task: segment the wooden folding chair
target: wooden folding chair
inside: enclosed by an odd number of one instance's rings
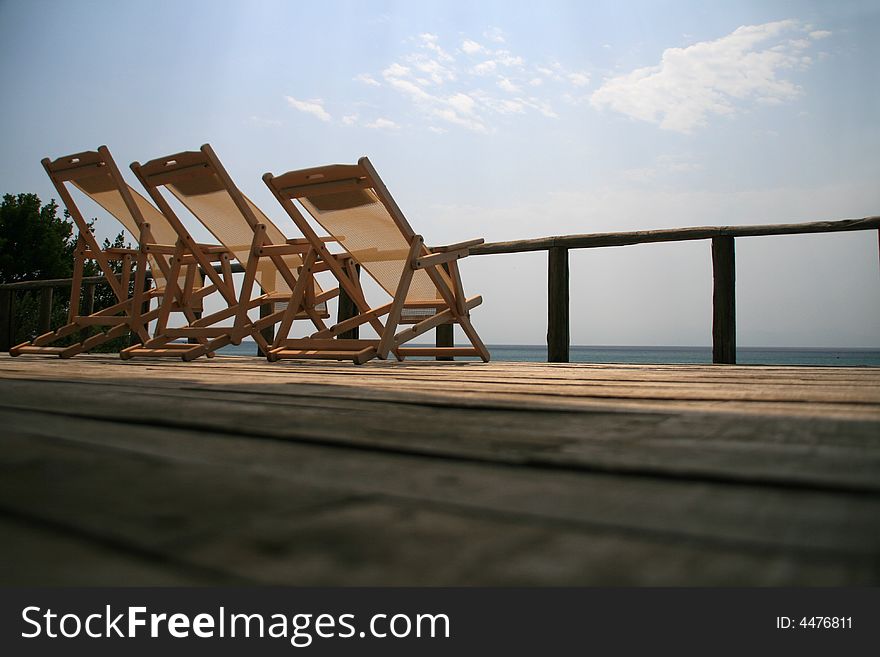
[[[310,319],[318,331],[326,329],[323,319],[329,317],[326,302],[338,294],[338,289],[325,291],[310,277],[299,280],[299,272],[315,265],[314,261],[305,264],[302,256],[310,248],[304,239],[288,240],[258,207],[239,190],[210,146],[206,144],[198,151],[188,151],[155,159],[145,164],[133,163],[131,168],[162,212],[180,221],[159,188],[164,187],[195,216],[244,268],[244,279],[236,298],[228,302],[227,307],[179,328],[168,328],[165,322],[168,313],[161,307],[153,337],[142,346],[137,345],[124,350],[123,357],[161,354],[176,338],[206,339],[206,343],[186,352],[182,358],[190,360],[229,344],[240,344],[245,337],[251,336],[266,355],[270,346],[261,332],[283,319],[287,302],[298,293],[303,302],[289,319],[288,328],[294,319]],[[274,310],[256,321],[249,318],[248,311],[269,304]],[[232,325],[219,325],[231,319]],[[255,286],[261,290],[255,297]]]
[[[264,181],[310,243],[313,253],[306,253],[306,259],[320,259],[326,263],[357,308],[357,316],[320,331],[305,339],[289,339],[280,330],[270,352],[271,358],[350,358],[358,364],[375,357],[385,359],[391,351],[399,358],[410,356],[478,356],[487,363],[490,355],[471,323],[470,310],[483,302],[480,296],[465,298],[457,261],[469,254],[469,248],[483,242],[479,239],[441,247],[427,247],[413,230],[368,159],[363,156],[356,165],[334,165],[289,172],[276,177],[268,173],[263,176]],[[341,266],[295,204],[294,199],[391,297],[390,303],[372,308],[364,298],[354,266]],[[449,323],[460,324],[472,347],[402,347],[405,343],[437,326]],[[375,340],[332,339],[340,334],[366,323],[371,324],[380,336]],[[413,325],[398,331],[400,324]],[[295,298],[288,310],[295,307]]]
[[[45,157],[42,163],[78,229],[67,325],[10,349],[10,355],[31,354],[51,354],[66,358],[91,349],[131,331],[144,343],[149,339],[148,324],[159,316],[159,307],[183,313],[188,322],[196,319],[204,297],[218,290],[229,295],[233,294],[232,280],[219,277],[212,268],[213,263],[230,260],[225,249],[192,243],[184,245],[180,235],[182,227],[177,228],[141,195],[126,183],[106,146],[101,146],[97,150],[68,155],[52,161]],[[69,183],[112,215],[138,242],[138,249],[101,248],[65,183]],[[80,313],[85,261],[95,260],[115,296],[115,304],[96,312]],[[82,329],[105,328],[100,332],[68,346],[50,346]],[[211,284],[205,286],[197,273],[200,265],[212,272]],[[154,286],[148,287],[145,276],[149,265]],[[115,273],[112,262],[122,260],[121,274]],[[149,310],[152,299],[162,301],[157,308]],[[171,262],[175,257],[178,261],[176,267]]]

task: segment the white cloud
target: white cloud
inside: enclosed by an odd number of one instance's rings
[[[558,119],[559,115],[555,111],[549,102],[535,97],[531,97],[526,100],[521,99],[517,99],[527,106],[538,111],[540,113],[547,118]]]
[[[442,84],[446,81],[452,81],[456,79],[455,73],[445,66],[441,64],[436,60],[432,59],[421,59],[413,63],[414,68],[426,74],[434,84]]]
[[[456,125],[466,128],[475,132],[487,132],[487,128],[480,120],[464,116],[459,115],[455,110],[450,107],[445,107],[441,106],[433,109],[432,114],[434,117],[450,123]]]
[[[578,87],[585,86],[589,83],[590,79],[587,74],[577,72],[568,74],[568,80],[574,85]]]
[[[503,99],[494,103],[493,108],[496,112],[506,115],[517,114],[524,114],[527,108],[526,104],[520,99]]]
[[[385,118],[379,117],[373,121],[365,124],[365,127],[373,129],[387,129],[393,130],[399,128],[398,124],[391,120]]]
[[[826,30],[816,30],[809,32],[809,37],[815,40],[823,39],[829,37],[832,33]]]
[[[465,39],[462,43],[461,48],[462,51],[469,55],[473,55],[482,52],[484,49],[482,45],[474,41],[469,39]]]
[[[444,134],[449,131],[444,128],[439,127],[435,126],[428,126],[428,130],[436,134]]]
[[[534,69],[546,78],[552,80],[561,81],[563,77],[551,69],[543,66],[539,66]]]
[[[521,89],[509,79],[502,76],[497,83],[498,87],[507,92],[512,93],[518,93]]]
[[[504,33],[500,28],[496,27],[489,27],[483,34],[484,37],[490,41],[497,43],[505,43]]]
[[[508,50],[499,50],[495,52],[496,62],[502,66],[511,67],[521,67],[524,65],[524,61],[522,57],[513,55]]]
[[[287,103],[293,108],[305,113],[310,114],[325,122],[329,122],[332,118],[330,114],[323,108],[323,101],[319,99],[299,100],[291,96],[285,96]]]
[[[382,71],[382,75],[387,78],[388,77],[402,77],[408,75],[410,71],[410,69],[401,65],[395,62]]]
[[[371,75],[367,74],[360,74],[354,78],[357,81],[361,82],[370,86],[381,86],[379,82],[372,77]]]
[[[800,37],[806,29],[793,19],[758,25],[740,27],[730,34],[713,41],[700,42],[685,48],[670,48],[664,51],[658,65],[637,69],[629,73],[607,79],[591,97],[593,107],[611,109],[631,117],[659,125],[663,129],[687,133],[706,125],[709,115],[734,115],[742,103],[749,100],[765,103],[781,103],[797,97],[802,91],[796,84],[778,76],[785,70],[807,66],[802,53],[811,44]]]
[[[590,78],[586,72],[567,69],[556,60],[536,68],[504,44],[504,37],[500,30],[493,28],[484,33],[484,40],[478,41],[465,35],[461,37],[454,56],[443,47],[443,41],[437,34],[423,33],[408,40],[414,47],[376,74],[362,74],[354,78],[365,84],[389,89],[399,94],[430,122],[432,129],[445,124],[487,134],[497,129],[493,115],[511,117],[532,112],[548,118],[559,118],[552,104],[559,99],[574,98],[568,91],[587,85]],[[355,120],[351,112],[341,123],[351,125]]]
[[[433,34],[425,33],[418,36],[419,49],[403,56],[399,62],[395,62],[382,71],[382,77],[386,79],[402,79],[411,78],[416,83],[424,87],[454,81],[457,77],[454,58],[441,48],[438,42],[440,38]]]
[[[424,33],[418,36],[422,43],[422,47],[435,53],[438,58],[443,61],[451,62],[454,58],[440,47],[438,44],[439,37],[436,35],[428,33]]]
[[[472,114],[475,106],[475,101],[469,96],[463,93],[459,93],[447,99],[448,105],[461,114]]]
[[[492,73],[496,70],[497,66],[496,62],[492,60],[487,60],[476,66],[472,69],[475,74],[483,76],[488,75]]]
[[[429,101],[434,100],[432,96],[412,81],[406,78],[409,74],[409,69],[396,64],[394,64],[383,71],[383,75],[387,83],[398,90],[409,96],[416,101]]]
[[[383,75],[388,84],[407,96],[431,118],[454,124],[478,132],[486,132],[486,127],[479,119],[474,116],[475,101],[468,95],[460,92],[447,96],[430,93],[413,82],[410,69],[395,63],[384,70]]]
[[[349,115],[343,116],[341,120],[342,124],[348,126],[355,125],[359,117],[358,113]]]

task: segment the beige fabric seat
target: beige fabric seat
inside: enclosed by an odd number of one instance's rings
[[[106,145],[96,150],[78,153],[51,160],[45,158],[42,163],[78,229],[68,321],[64,326],[11,349],[10,354],[39,353],[69,357],[132,331],[143,342],[148,341],[147,325],[159,315],[159,309],[149,310],[150,300],[168,298],[168,311],[181,312],[189,322],[195,320],[203,298],[217,290],[219,285],[229,287],[217,274],[207,287],[195,274],[199,264],[209,266],[221,257],[223,249],[199,245],[181,250],[187,262],[172,274],[171,260],[180,243],[179,233],[164,215],[125,182]],[[139,243],[139,249],[100,248],[65,182],[69,183],[104,209],[122,225]],[[95,260],[116,298],[116,304],[97,312],[80,313],[84,261]],[[92,330],[92,326],[105,330],[67,346],[51,346],[56,342],[83,329]],[[145,290],[146,272],[148,265],[154,285]],[[117,274],[111,264],[121,260],[121,273]],[[175,276],[172,285],[168,284],[168,275]],[[132,270],[135,277],[133,291],[131,287]]]
[[[468,256],[468,249],[484,241],[479,239],[443,247],[428,248],[413,230],[368,159],[364,157],[355,165],[333,165],[290,172],[277,176],[268,173],[263,176],[264,181],[313,247],[305,257],[325,261],[357,308],[357,316],[314,334],[307,339],[290,339],[279,333],[270,353],[273,358],[342,357],[361,363],[374,357],[385,358],[392,352],[399,358],[409,356],[477,356],[488,362],[489,354],[470,321],[470,310],[481,303],[482,297],[465,297],[456,260]],[[332,256],[325,243],[306,219],[310,215],[391,298],[387,304],[372,308],[367,302],[353,268],[332,264]],[[404,347],[404,343],[444,323],[460,324],[472,347]],[[331,340],[339,335],[363,324],[371,324],[380,337],[375,340]],[[411,327],[398,331],[399,324],[410,323]]]
[[[145,164],[133,163],[132,169],[163,213],[179,222],[174,211],[158,188],[163,187],[188,209],[244,268],[244,280],[235,298],[222,310],[197,320],[185,327],[170,329],[162,325],[162,333],[143,346],[136,346],[124,351],[125,356],[146,355],[166,349],[172,340],[185,337],[208,340],[206,344],[187,353],[185,358],[191,359],[230,343],[239,344],[244,337],[251,336],[266,354],[270,346],[260,332],[280,321],[287,310],[286,304],[295,293],[305,245],[287,239],[265,214],[238,189],[210,146],[206,144],[198,151],[183,152],[155,159]],[[310,319],[318,330],[326,329],[323,319],[328,317],[326,301],[338,294],[337,290],[326,292],[311,278],[308,287],[300,286],[303,301],[293,319]],[[248,316],[248,310],[267,304],[277,304],[269,315],[253,322]],[[233,319],[233,326],[223,326],[218,323]],[[162,313],[157,322],[162,323]]]

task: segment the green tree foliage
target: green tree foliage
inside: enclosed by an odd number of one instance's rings
[[[58,207],[54,199],[43,206],[37,194],[4,194],[0,209],[0,283],[12,283],[21,281],[70,278],[72,274],[77,232],[68,212],[58,215]],[[39,295],[32,291],[24,291],[14,294],[15,333],[12,344],[29,340],[38,335]],[[59,287],[54,290],[50,325],[54,328],[66,323],[69,306],[69,288]],[[95,289],[94,311],[106,308],[117,301],[108,285],[98,285]],[[84,277],[102,274],[94,261],[87,261],[84,267]],[[112,242],[105,238],[103,248],[125,246],[123,233],[119,233]],[[103,350],[116,350],[127,345],[127,338],[121,338],[105,345]],[[121,272],[121,262],[115,261],[111,264],[116,274]],[[66,343],[82,339],[84,335],[76,335]]]
[[[70,277],[72,272],[73,256],[76,239],[73,234],[73,225],[66,214],[63,218],[57,215],[58,207],[54,200],[41,207],[40,198],[35,194],[5,194],[0,208],[0,283],[10,283],[19,281]]]

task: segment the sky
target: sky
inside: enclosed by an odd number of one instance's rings
[[[324,2],[200,0],[148,2],[0,0],[0,83],[3,89],[0,161],[0,193],[36,192],[44,201],[56,196],[39,160],[108,145],[133,185],[138,185],[126,165],[211,143],[240,188],[291,236],[296,231],[261,181],[261,174],[355,160],[367,154],[417,232],[434,245],[481,237],[493,241],[571,234],[694,226],[800,222],[880,215],[880,4],[874,0],[715,2],[562,1]],[[737,239],[737,340],[741,346],[880,347],[880,272],[877,232]],[[709,241],[571,251],[571,342],[586,345],[711,345],[711,262]],[[472,320],[489,344],[542,344],[546,333],[546,253],[517,255],[472,256],[461,263],[466,290],[484,297]],[[100,233],[112,225],[95,208]]]

